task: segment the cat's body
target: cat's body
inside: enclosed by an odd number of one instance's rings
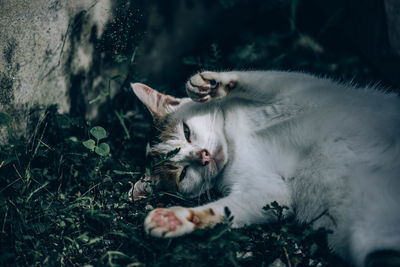
[[[149,108],[166,133],[161,138],[161,142],[153,146],[150,153],[166,153],[179,147],[180,151],[166,165],[155,170],[153,179],[158,183],[192,197],[197,196],[215,185],[226,197],[201,207],[191,208],[174,207],[169,209],[157,209],[150,213],[145,223],[146,230],[156,236],[178,236],[192,231],[197,228],[210,227],[221,221],[225,206],[229,208],[234,217],[234,226],[240,226],[271,221],[276,218],[261,208],[274,201],[287,206],[300,222],[309,222],[326,211],[330,216],[323,216],[314,223],[314,227],[325,227],[334,231],[328,240],[333,251],[356,266],[364,266],[367,255],[375,251],[400,251],[400,102],[397,97],[366,88],[360,89],[304,74],[283,72],[203,72],[192,77],[187,84],[187,92],[194,101],[187,99],[178,100],[158,93],[143,85],[133,84],[134,91]]]

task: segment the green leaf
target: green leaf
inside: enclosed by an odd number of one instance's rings
[[[103,92],[101,93],[95,98],[89,101],[89,104],[92,104],[96,102],[100,101],[110,95],[109,94],[108,92]]]
[[[106,143],[101,143],[100,145],[95,147],[95,153],[96,153],[101,156],[107,156],[109,154],[110,150],[110,148],[108,144]]]
[[[113,232],[108,233],[111,235],[121,236],[119,237],[127,238],[130,236],[125,233],[121,231],[115,231]]]
[[[90,140],[83,141],[82,144],[87,148],[93,151],[95,147],[95,141],[92,139],[88,139]]]
[[[77,239],[82,242],[85,243],[87,243],[89,240],[90,239],[88,235],[88,232],[84,232],[84,233],[78,236]]]
[[[181,148],[177,148],[173,150],[168,152],[166,155],[166,159],[169,159],[173,157],[177,154],[179,153],[180,149]]]
[[[5,113],[1,112],[0,113],[0,126],[7,125],[11,124],[13,120],[11,116]]]
[[[104,262],[108,262],[108,266],[118,266],[121,264],[115,264],[114,261],[123,259],[130,260],[130,257],[127,255],[119,251],[107,251],[106,254],[101,257],[101,261]]]
[[[157,157],[153,158],[150,164],[151,165],[150,169],[155,167],[155,166],[159,165],[164,162],[170,159],[175,156],[175,155],[179,153],[180,149],[181,148],[177,148],[171,151],[166,154],[161,153],[159,157]]]
[[[51,182],[47,181],[39,187],[37,188],[33,191],[32,191],[26,200],[26,202],[30,202],[29,201],[33,195],[45,187]]]
[[[98,141],[107,137],[107,133],[105,129],[103,127],[99,126],[97,126],[93,127],[90,131],[90,132],[97,140]]]
[[[31,235],[24,235],[23,238],[25,240],[32,240],[35,238]]]
[[[117,170],[113,170],[113,174],[114,173],[118,175],[137,175],[142,173],[140,172],[124,171]]]
[[[73,142],[78,142],[78,138],[74,136],[72,136],[67,139]]]
[[[91,245],[98,242],[102,240],[101,238],[97,237],[95,238],[90,239],[90,240],[87,244],[87,245]]]

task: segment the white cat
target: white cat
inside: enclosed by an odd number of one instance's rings
[[[330,215],[322,217],[314,223],[314,227],[324,227],[334,231],[328,238],[329,246],[340,256],[355,266],[371,266],[375,264],[399,264],[400,252],[400,99],[392,94],[385,94],[373,88],[359,88],[300,73],[267,71],[250,72],[202,72],[191,77],[186,85],[189,98],[178,99],[171,96],[161,94],[143,84],[132,84],[133,91],[152,113],[156,126],[160,131],[159,142],[150,148],[149,153],[153,156],[180,148],[178,154],[154,169],[151,178],[158,185],[170,190],[175,190],[189,197],[195,197],[215,186],[225,197],[206,205],[194,208],[175,207],[152,210],[145,221],[145,230],[153,236],[164,237],[180,236],[199,228],[212,227],[223,219],[224,207],[228,207],[234,217],[234,226],[268,222],[275,219],[272,213],[262,210],[263,206],[274,201],[287,206],[299,222],[309,222],[327,210]]]

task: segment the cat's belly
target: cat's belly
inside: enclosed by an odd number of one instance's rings
[[[229,161],[224,171],[222,188],[229,188],[225,191],[230,191],[232,186],[236,186],[236,190],[242,191],[246,194],[253,194],[259,196],[259,205],[270,204],[262,199],[273,199],[284,205],[289,205],[290,198],[287,184],[289,178],[293,176],[298,155],[295,150],[282,143],[281,140],[287,140],[280,135],[286,131],[284,126],[277,132],[276,130],[268,131],[271,127],[270,122],[265,114],[260,114],[257,122],[255,113],[259,112],[261,107],[255,108],[247,108],[237,109],[225,113],[225,133],[228,144],[228,151]]]
[[[268,106],[250,106],[242,105],[240,109],[225,110],[224,114],[225,122],[225,133],[228,144],[228,152],[232,159],[244,167],[265,169],[269,172],[274,172],[285,178],[289,178],[293,175],[298,159],[298,152],[291,142],[292,136],[290,122],[292,116],[288,113],[280,115],[275,114],[280,111],[276,107]]]

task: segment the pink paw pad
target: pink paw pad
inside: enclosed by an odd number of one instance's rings
[[[155,215],[150,220],[156,224],[156,227],[168,227],[168,231],[175,231],[178,227],[182,225],[182,223],[176,216],[173,211],[164,210],[160,209],[155,211]]]

